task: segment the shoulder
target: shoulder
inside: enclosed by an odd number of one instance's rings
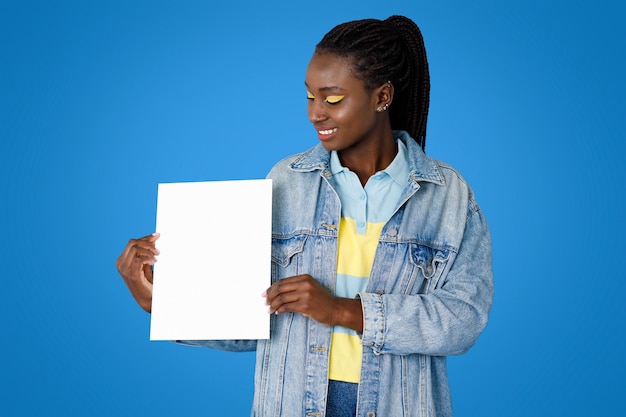
[[[306,151],[285,157],[274,164],[274,165],[269,172],[267,176],[269,178],[273,178],[279,176],[284,175],[293,170],[291,168],[292,164],[296,161],[303,155],[304,155]]]
[[[454,183],[458,183],[467,186],[467,182],[457,169],[452,166],[425,153],[421,148],[406,132],[401,131],[397,133],[398,137],[405,145],[407,150],[408,164],[412,177],[419,182],[430,182],[445,187]]]
[[[318,145],[304,151],[284,158],[278,161],[269,172],[267,177],[273,179],[279,180],[285,177],[293,177],[295,173],[313,173],[328,168],[330,153],[320,145]]]
[[[447,183],[453,182],[461,184],[466,187],[470,187],[468,183],[458,169],[447,163],[429,156],[429,157],[437,167],[439,171]]]
[[[447,193],[455,194],[467,202],[467,208],[470,214],[481,210],[477,202],[472,188],[466,179],[459,171],[459,170],[447,163],[431,158],[437,166],[443,176],[446,190]]]
[[[449,164],[426,154],[408,135],[399,136],[407,146],[411,171],[412,180],[420,184],[421,188],[430,190],[432,198],[442,198],[448,205],[453,202],[457,202],[461,205],[465,205],[470,211],[475,211],[479,209],[477,204],[471,187],[463,175],[456,168]]]

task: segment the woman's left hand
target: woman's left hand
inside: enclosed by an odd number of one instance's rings
[[[269,313],[281,314],[288,312],[299,313],[318,322],[329,326],[340,325],[362,332],[363,324],[363,318],[360,300],[336,297],[332,294],[307,273],[283,279],[277,282],[265,291],[266,303],[269,307]]]

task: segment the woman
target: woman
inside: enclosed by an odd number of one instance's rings
[[[368,19],[344,23],[331,30],[317,46],[306,71],[308,114],[321,142],[315,148],[280,161],[267,176],[273,179],[272,286],[264,293],[271,315],[271,339],[256,341],[188,341],[183,343],[237,351],[257,350],[253,412],[254,416],[450,416],[452,411],[446,368],[446,356],[466,352],[474,343],[486,325],[493,295],[490,237],[487,224],[466,181],[451,167],[424,155],[429,97],[429,72],[423,41],[419,28],[409,18],[393,16],[385,20]],[[147,311],[151,311],[151,265],[155,262],[157,234],[130,241],[117,262],[118,269],[138,303]]]

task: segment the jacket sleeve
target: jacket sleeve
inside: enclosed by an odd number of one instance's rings
[[[364,329],[362,335],[362,344],[372,349],[375,354],[421,354],[435,356],[444,356],[464,353],[474,344],[486,325],[493,298],[493,281],[491,251],[491,239],[487,224],[478,206],[470,207],[462,239],[458,253],[441,278],[444,282],[429,293],[413,295],[393,294],[359,293],[357,297],[361,299],[364,317]]]
[[[256,350],[257,342],[256,340],[177,340],[176,343],[192,346],[212,348],[220,350],[235,352],[247,352]]]

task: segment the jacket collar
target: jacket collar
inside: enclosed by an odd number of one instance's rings
[[[405,131],[394,131],[394,137],[404,143],[406,147],[409,161],[410,178],[415,182],[426,181],[441,185],[445,183],[443,176],[436,161],[426,155],[414,139]],[[330,152],[320,144],[317,145],[301,154],[291,163],[290,168],[299,172],[308,172],[316,170],[320,170],[324,171],[329,170],[330,162]]]

